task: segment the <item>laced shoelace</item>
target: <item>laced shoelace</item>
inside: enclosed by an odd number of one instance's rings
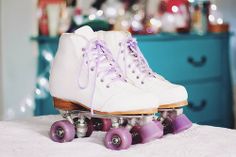
[[[135,73],[135,71],[138,67],[139,72],[143,74],[141,80],[141,84],[144,84],[144,80],[148,77],[158,78],[159,79],[165,81],[164,77],[152,71],[138,46],[137,43],[136,39],[130,37],[130,38],[127,39],[119,43],[120,49],[119,53],[118,54],[118,59],[122,53],[123,54],[125,59],[128,55],[132,57],[132,61],[131,63],[127,65],[127,60],[125,60],[125,66],[124,72],[126,76],[127,74],[127,67],[130,68],[132,68],[132,73]],[[137,75],[137,79],[139,79],[141,77]]]
[[[106,44],[101,40],[96,39],[88,42],[87,46],[84,48],[82,48],[83,53],[83,57],[81,65],[81,69],[79,73],[79,77],[84,74],[80,72],[85,68],[87,69],[86,76],[85,76],[87,81],[85,83],[81,83],[79,79],[78,82],[80,88],[83,89],[87,88],[91,79],[93,83],[93,87],[92,96],[90,104],[91,112],[93,115],[93,102],[96,84],[96,77],[97,78],[100,77],[100,81],[104,83],[106,79],[106,88],[110,88],[111,84],[115,81],[126,81],[122,75],[121,69],[120,68],[113,58],[111,53],[107,48]],[[92,76],[95,77],[95,78],[91,78],[89,72],[90,71],[96,73]]]

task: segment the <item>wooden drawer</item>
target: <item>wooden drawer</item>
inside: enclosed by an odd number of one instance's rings
[[[221,87],[219,82],[215,81],[215,82],[202,83],[189,85],[185,86],[188,92],[189,96],[189,105],[184,108],[184,111],[189,118],[194,122],[196,122],[202,124],[209,124],[212,122],[216,121],[220,121],[221,117],[221,108],[223,107],[221,101]]]
[[[150,41],[143,40],[139,42],[140,48],[148,62],[150,66],[153,70],[167,78],[168,80],[176,82],[183,81],[216,77],[220,76],[221,72],[221,43],[219,39],[212,38],[208,39],[194,40],[195,39],[187,40],[178,40],[158,41],[148,40]]]

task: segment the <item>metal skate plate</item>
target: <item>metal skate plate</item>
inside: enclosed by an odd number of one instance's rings
[[[93,113],[89,111],[74,110],[70,111],[59,110],[60,113],[62,114],[66,114],[66,112],[72,116],[72,115],[76,116],[78,115],[82,115],[87,117],[102,118],[114,118],[112,117],[121,118],[135,118],[150,117],[155,116],[155,114],[141,114],[133,115],[135,114],[129,115],[120,115],[104,114],[99,114]]]

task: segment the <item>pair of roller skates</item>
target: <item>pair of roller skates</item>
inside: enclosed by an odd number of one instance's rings
[[[60,142],[67,142],[71,141],[76,137],[89,137],[94,130],[107,131],[104,141],[105,146],[110,149],[117,150],[130,148],[130,144],[145,143],[154,139],[159,138],[168,133],[177,133],[190,127],[192,123],[182,112],[181,107],[187,105],[187,93],[184,87],[179,85],[173,84],[167,81],[161,76],[153,72],[149,67],[145,59],[138,48],[136,41],[132,39],[128,33],[120,32],[94,32],[90,27],[86,26],[77,30],[73,33],[67,33],[62,35],[59,42],[59,47],[52,66],[50,77],[50,92],[54,99],[54,105],[60,112],[65,119],[54,123],[51,128],[50,132],[50,136],[53,141]]]

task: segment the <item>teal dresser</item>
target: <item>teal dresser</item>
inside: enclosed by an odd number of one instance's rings
[[[189,94],[189,105],[185,107],[185,112],[192,121],[198,123],[231,128],[233,125],[232,94],[230,74],[229,63],[229,33],[223,34],[212,34],[198,35],[194,34],[182,35],[166,34],[142,36],[136,36],[140,47],[150,66],[153,70],[162,75],[167,79],[173,82],[181,84],[185,86]],[[39,53],[43,53],[45,50],[55,54],[57,48],[58,38],[38,37],[32,39],[39,43]],[[56,112],[53,107],[51,98],[49,97],[45,99],[36,99],[36,106],[35,115],[55,114]],[[43,58],[39,54],[38,75],[46,68],[46,63]]]
[[[233,124],[233,115],[232,94],[230,73],[229,64],[229,39],[230,35],[226,33],[227,34],[212,34],[198,35],[194,34],[186,35],[161,35],[137,36],[138,43],[151,68],[172,82],[184,85],[187,89],[189,96],[189,104],[184,110],[187,116],[194,122],[201,124],[207,124],[231,128]]]

